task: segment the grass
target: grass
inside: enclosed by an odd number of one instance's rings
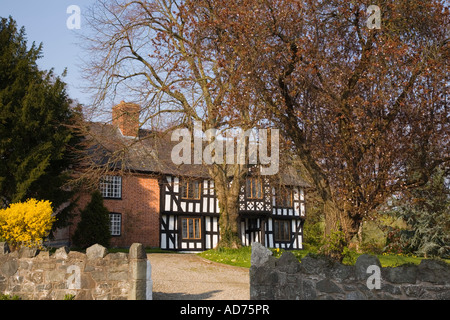
[[[212,261],[229,265],[241,267],[250,268],[251,264],[251,247],[243,247],[238,249],[227,249],[223,248],[210,250],[198,253],[199,256],[211,261]],[[290,251],[299,259],[300,259],[308,254],[308,251],[302,250]],[[273,253],[274,257],[279,258],[284,251],[283,250],[271,249]]]
[[[211,261],[225,264],[234,266],[250,268],[251,252],[251,247],[243,247],[239,249],[230,249],[222,248],[205,251],[198,254],[199,256]]]
[[[251,247],[243,247],[239,249],[214,249],[199,253],[198,255],[208,260],[229,265],[241,267],[250,268],[251,264]],[[425,258],[421,257],[400,255],[388,254],[384,254],[382,255],[377,255],[382,267],[395,267],[406,264],[414,264],[418,265]],[[351,265],[355,263],[357,259],[361,254],[354,252],[352,252],[349,256],[344,259],[343,263]],[[315,253],[305,250],[295,250],[291,251],[299,260],[309,253]],[[280,249],[271,249],[277,259],[285,250]],[[449,259],[443,260],[450,264]]]

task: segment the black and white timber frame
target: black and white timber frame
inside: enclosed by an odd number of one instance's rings
[[[214,182],[209,179],[200,179],[201,193],[200,199],[183,199],[181,195],[181,187],[182,177],[165,175],[160,184],[161,195],[160,218],[160,245],[161,249],[184,251],[202,251],[214,248],[219,242],[219,204],[215,193]],[[255,242],[259,242],[270,248],[281,248],[290,250],[303,248],[303,227],[305,216],[305,194],[304,189],[298,186],[284,186],[293,192],[292,207],[276,207],[276,189],[270,183],[268,179],[263,178],[263,196],[258,199],[251,199],[247,198],[245,185],[241,187],[239,198],[239,209],[242,245],[248,246]],[[183,238],[182,223],[187,220],[200,219],[200,237],[193,239]],[[281,223],[288,231],[283,239],[276,239],[275,234],[275,225]]]

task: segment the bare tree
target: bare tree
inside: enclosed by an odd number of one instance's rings
[[[123,1],[100,1],[92,8],[88,21],[94,32],[86,41],[91,61],[86,64],[86,74],[97,93],[94,107],[112,106],[116,97],[130,99],[142,106],[141,124],[149,126],[153,129],[170,131],[179,128],[187,128],[192,134],[196,123],[200,123],[202,131],[217,129],[225,132],[232,128],[239,128],[244,131],[257,126],[259,116],[255,98],[251,91],[242,84],[243,79],[239,76],[243,67],[239,58],[220,48],[215,42],[211,42],[212,35],[196,32],[198,22],[204,19],[187,10],[182,2],[173,0]],[[238,234],[238,196],[242,182],[247,174],[248,161],[244,163],[225,161],[208,166],[210,176],[214,179],[216,191],[220,205],[220,245],[235,247],[240,245]],[[225,65],[217,58],[218,53],[229,58]],[[220,36],[212,29],[213,36]],[[120,150],[124,155],[127,150]]]

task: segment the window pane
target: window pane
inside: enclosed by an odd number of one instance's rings
[[[194,189],[193,187],[194,191],[194,197],[195,199],[199,199],[200,197],[200,185],[198,181],[196,181],[193,183]]]
[[[262,199],[262,184],[260,179],[255,179],[256,196],[257,199]]]
[[[287,241],[289,240],[290,236],[289,226],[289,222],[284,222],[284,226],[283,239]]]
[[[187,220],[189,221],[189,239],[193,239],[194,237],[194,221],[191,219]]]
[[[200,233],[200,219],[195,219],[195,239],[199,239],[201,238]]]
[[[247,179],[246,182],[246,196],[247,198],[251,198],[252,197],[251,190],[251,179]]]
[[[252,179],[251,182],[252,194],[252,198],[256,198],[257,196],[257,192],[256,187],[257,189],[256,179]]]
[[[182,198],[187,198],[187,182],[183,182],[181,186],[181,192]]]
[[[195,186],[195,182],[193,181],[192,180],[189,184],[189,198],[192,199],[196,199],[197,197]]]
[[[274,234],[275,240],[278,240],[279,238],[279,223],[278,221],[274,221]]]
[[[189,220],[185,219],[182,219],[182,237],[183,239],[187,239],[188,238],[187,225],[187,221]]]

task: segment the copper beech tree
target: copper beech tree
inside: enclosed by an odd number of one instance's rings
[[[242,82],[254,94],[268,119],[279,126],[305,169],[324,204],[326,233],[330,234],[337,230],[343,231],[346,243],[360,230],[363,220],[369,218],[372,212],[390,196],[397,192],[424,184],[435,167],[449,164],[449,98],[449,15],[448,2],[435,0],[388,0],[384,1],[302,0],[198,0],[188,1],[193,15],[201,18],[197,23],[197,31],[209,37],[211,45],[216,49],[220,65],[225,66],[231,61],[240,61],[245,68],[240,69]],[[376,16],[370,5],[376,5],[380,10]],[[410,176],[412,166],[418,174]]]

